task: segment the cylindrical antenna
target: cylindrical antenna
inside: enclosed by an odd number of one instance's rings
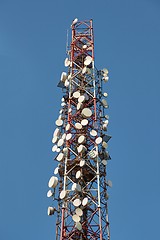
[[[67,28],[67,32],[66,45],[66,54],[68,55],[69,46],[68,43],[68,30]]]

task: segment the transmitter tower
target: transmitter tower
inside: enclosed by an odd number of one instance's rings
[[[106,91],[103,91],[103,85],[109,80],[107,68],[98,71],[95,66],[93,24],[92,20],[79,21],[77,18],[72,22],[71,29],[72,34],[71,42],[67,47],[67,57],[64,62],[64,64],[67,70],[61,74],[61,79],[57,86],[62,88],[63,94],[61,101],[61,107],[58,118],[55,123],[56,127],[54,132],[52,141],[53,145],[52,150],[55,154],[55,159],[57,166],[54,170],[54,174],[50,179],[48,185],[50,189],[46,195],[53,199],[53,206],[48,207],[48,215],[52,215],[56,213],[57,217],[56,224],[56,240],[110,240],[110,228],[108,214],[108,187],[112,187],[112,182],[108,180],[107,171],[107,162],[111,159],[108,150],[108,142],[111,137],[107,133],[109,120],[109,116],[104,112],[109,108],[106,99],[108,95]]]

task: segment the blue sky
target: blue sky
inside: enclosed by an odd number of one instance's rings
[[[10,240],[55,239],[55,218],[46,216],[47,208],[52,202],[45,196],[48,189],[47,184],[55,166],[51,149],[51,140],[59,110],[62,93],[56,86],[61,74],[65,69],[64,65],[66,38],[66,32],[69,28],[72,20],[77,17],[81,20],[92,18],[94,22],[95,44],[95,55],[96,67],[100,69],[105,67],[109,68],[110,80],[106,86],[109,96],[108,100],[110,107],[108,113],[110,117],[109,133],[114,137],[108,144],[112,159],[108,167],[108,174],[113,183],[113,187],[110,191],[109,209],[111,229],[111,240],[143,240],[158,239],[159,234],[160,196],[160,176],[159,172],[160,166],[160,146],[159,142],[160,130],[160,95],[159,91],[160,87],[160,4],[159,0],[116,0],[82,1],[27,0],[0,0],[0,121],[0,149],[0,240]]]

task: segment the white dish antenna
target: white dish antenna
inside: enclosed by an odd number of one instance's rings
[[[59,127],[63,125],[63,120],[59,119],[57,120],[55,121],[57,122],[55,122],[58,127],[59,125]]]
[[[88,56],[87,56],[84,61],[84,65],[86,66],[90,65],[92,61],[92,57]]]
[[[81,48],[86,49],[87,47],[87,45],[83,45],[83,47]]]
[[[60,199],[64,199],[66,196],[67,191],[63,190],[62,190],[60,194]]]
[[[72,216],[73,221],[77,223],[78,222],[80,222],[80,217],[76,214]]]
[[[57,147],[56,152],[59,153],[60,152],[60,148]]]
[[[79,184],[75,183],[73,183],[72,187],[72,191],[76,191],[80,192],[81,190],[81,186]]]
[[[82,129],[82,125],[79,123],[75,123],[75,128],[79,130]]]
[[[58,119],[62,119],[62,115],[60,114],[58,118]]]
[[[73,97],[75,98],[79,98],[80,97],[80,93],[81,92],[77,91],[73,93]]]
[[[77,104],[77,110],[80,110],[82,106],[82,104],[83,103],[79,102]]]
[[[56,209],[52,207],[48,207],[48,211],[47,212],[48,216],[50,216],[54,214],[55,210]]]
[[[56,152],[57,149],[57,145],[54,145],[52,148],[52,152]]]
[[[80,232],[82,230],[82,226],[80,222],[76,222],[75,228],[76,227]]]
[[[61,151],[61,154],[60,152],[56,158],[58,161],[62,161],[64,159],[64,155]]]
[[[97,136],[97,131],[93,129],[90,131],[90,135],[94,137]]]
[[[81,176],[82,175],[80,170],[79,169],[76,173],[76,179],[79,179]]]
[[[78,184],[74,183],[72,185],[72,191],[75,191],[76,187],[76,185]]]
[[[77,198],[77,200],[76,198],[73,202],[73,204],[75,207],[79,207],[81,204],[81,200]]]
[[[64,149],[62,150],[65,155],[69,154],[68,153],[68,148],[64,147],[66,148],[62,148]]]
[[[68,76],[68,80],[70,80],[72,78],[72,74],[70,73]],[[70,65],[71,65],[71,64],[70,63]]]
[[[92,57],[88,55],[88,57],[87,55],[85,59],[88,59],[92,61]]]
[[[103,124],[102,127],[103,130],[106,131],[107,131],[107,124]]]
[[[69,108],[68,111],[70,114],[72,112],[72,108]]]
[[[102,163],[105,167],[107,164],[107,160],[103,159],[102,162]]]
[[[89,198],[85,197],[82,202],[82,205],[85,206],[88,204],[88,199]]]
[[[70,128],[70,124],[68,123],[65,128],[65,129],[67,132]]]
[[[109,124],[109,120],[107,119],[103,122],[108,125]]]
[[[108,93],[104,92],[103,95],[105,97],[109,96],[108,95]]]
[[[69,82],[66,78],[64,85],[66,88],[69,86]]]
[[[109,120],[109,115],[105,115],[104,117],[108,120]]]
[[[57,135],[56,137],[55,135],[52,139],[52,143],[56,143],[58,139]]]
[[[83,158],[80,162],[80,167],[83,167],[85,164],[85,160]]]
[[[82,70],[82,74],[85,74],[87,70],[87,67],[84,67]]]
[[[97,145],[101,143],[102,142],[102,138],[101,137],[97,137],[99,138],[96,138],[95,142]]]
[[[104,99],[102,99],[102,103],[105,108],[108,108],[108,105],[106,100]]]
[[[88,124],[88,120],[87,119],[83,119],[81,122],[82,127],[83,126],[87,126]]]
[[[47,193],[47,196],[48,198],[54,195],[54,194],[50,189]]]
[[[66,136],[66,139],[67,141],[71,139],[72,138],[72,134],[70,133],[69,132]]]
[[[66,133],[65,132],[62,136],[62,138],[64,141],[66,137]]]
[[[62,72],[61,77],[61,81],[64,82],[65,82],[65,81],[67,78],[67,73],[66,72]]]
[[[86,137],[84,135],[80,135],[82,136],[79,136],[78,141],[79,144],[83,144],[86,140]]]
[[[109,78],[110,77],[106,76],[101,79],[105,82],[108,82]]]
[[[59,136],[60,134],[60,129],[58,128],[56,128],[54,132],[53,136]]]
[[[77,149],[78,151],[78,153],[82,153],[87,150],[85,146],[81,144]]]
[[[65,67],[66,67],[70,66],[70,62],[71,63],[69,59],[67,57],[64,62]]]
[[[76,208],[75,213],[76,211],[76,215],[81,216],[83,215],[83,212],[81,208]]]
[[[82,95],[78,98],[78,102],[81,103],[85,101],[85,97],[86,96]]]
[[[54,176],[52,176],[49,181],[48,183],[48,187],[51,188],[55,188],[57,186],[58,182],[58,178]]]
[[[84,108],[82,111],[82,115],[84,118],[88,118],[92,116],[92,111],[88,108]]]
[[[59,167],[56,167],[54,171],[54,174],[57,175],[59,171]]]
[[[74,25],[78,22],[78,18],[76,18],[72,21],[72,25]]]
[[[107,75],[109,73],[108,69],[104,68],[102,71],[104,75],[105,73]]]
[[[67,103],[63,102],[61,104],[62,107],[66,106],[66,104]]]
[[[59,140],[57,144],[58,147],[60,147],[64,144],[64,140],[62,138],[60,139]]]

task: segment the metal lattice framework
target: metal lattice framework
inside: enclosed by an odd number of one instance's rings
[[[53,173],[60,177],[52,176],[49,182],[49,186],[55,190],[48,192],[48,197],[52,197],[58,204],[56,208],[48,207],[48,216],[57,211],[56,234],[56,240],[76,240],[80,239],[87,240],[103,240],[110,239],[109,223],[108,216],[108,187],[112,185],[111,181],[107,179],[106,167],[108,162],[111,158],[107,150],[107,143],[111,137],[106,134],[108,125],[108,116],[104,112],[108,105],[106,101],[107,93],[103,93],[102,83],[108,81],[108,70],[104,69],[99,71],[95,68],[94,59],[94,42],[92,20],[82,21],[75,19],[71,25],[72,33],[72,40],[67,52],[68,56],[65,60],[65,66],[69,69],[67,73],[63,72],[61,76],[61,80],[58,86],[62,88],[64,93],[62,100],[60,114],[56,122],[57,127],[54,132],[52,141],[55,145],[53,146],[52,151],[57,153],[55,160],[59,162],[58,166]]]

